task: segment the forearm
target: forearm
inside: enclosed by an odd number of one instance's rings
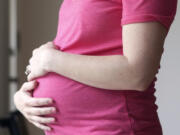
[[[130,67],[128,63],[128,59],[124,56],[120,55],[98,56],[83,55],[66,53],[62,52],[61,53],[57,52],[53,57],[51,66],[47,67],[50,72],[55,72],[59,74],[77,81],[91,86],[100,88],[118,90],[138,89],[138,79],[135,75],[132,68]]]

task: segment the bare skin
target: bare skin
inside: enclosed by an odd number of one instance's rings
[[[37,127],[43,130],[51,130],[51,128],[43,124],[50,123],[51,123],[55,121],[56,120],[52,117],[43,117],[39,115],[42,115],[51,114],[56,112],[56,108],[52,107],[38,107],[40,106],[47,105],[51,105],[53,102],[53,100],[49,98],[33,98],[31,95],[32,90],[37,87],[37,82],[35,81],[24,82],[23,84],[19,90],[15,93],[14,98],[14,102],[18,110],[23,114],[26,119]]]
[[[166,29],[160,24],[156,22],[147,22],[145,23],[138,23],[130,24],[123,26],[123,49],[124,55],[93,56],[89,55],[83,55],[66,53],[59,50],[53,49],[54,45],[50,42],[35,50],[30,60],[30,66],[32,70],[28,77],[28,81],[35,79],[37,77],[41,76],[45,69],[48,72],[54,72],[72,79],[88,85],[105,89],[122,90],[120,89],[127,90],[133,89],[132,90],[144,91],[149,86],[158,70],[159,65],[163,50],[164,41],[167,33]]]
[[[32,90],[35,85],[31,82],[37,77],[42,76],[50,72],[55,72],[85,84],[90,85],[96,87],[107,89],[122,90],[120,89],[126,90],[131,89],[141,91],[141,92],[145,90],[154,77],[158,69],[163,51],[163,47],[165,39],[167,33],[167,29],[159,23],[155,22],[148,22],[144,23],[136,23],[125,25],[123,27],[123,49],[124,55],[104,56],[89,56],[74,54],[69,54],[56,49],[51,41],[33,50],[33,54],[29,61],[31,70],[31,72],[28,76],[27,79],[30,83],[25,83],[15,95],[14,98],[16,106],[22,113],[26,118],[36,126],[44,130],[49,129],[44,125],[52,120],[45,119],[45,117],[38,116],[43,113],[50,113],[50,110],[48,111],[42,107],[38,107],[38,112],[36,108],[39,104],[44,105],[47,100],[40,101],[40,100],[32,98],[28,92]]]

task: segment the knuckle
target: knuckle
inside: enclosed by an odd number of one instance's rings
[[[46,127],[42,126],[41,127],[42,130],[46,130]]]
[[[26,113],[28,115],[32,115],[32,112],[30,110],[26,110],[25,114]]]
[[[30,81],[30,73],[27,77],[27,80]]]
[[[33,55],[37,52],[37,48],[32,51]]]
[[[29,106],[33,107],[35,103],[32,97],[26,102],[28,102],[28,106]]]
[[[44,119],[40,118],[37,120],[41,123],[46,123],[46,121]]]
[[[32,82],[30,86],[30,89],[36,88],[34,87],[36,86],[35,83]]]
[[[40,105],[41,105],[41,101],[37,100],[35,103],[37,106]]]
[[[38,106],[42,105],[46,105],[46,102],[42,100],[38,100],[37,103]]]
[[[22,111],[24,112],[25,116],[30,117],[28,115],[31,113],[27,110],[29,109],[24,108]]]
[[[39,126],[42,130],[46,130],[45,129],[40,123]]]
[[[28,82],[24,82],[24,86],[27,86],[29,83]]]
[[[33,121],[35,120],[34,115],[29,115],[29,119]]]
[[[26,117],[29,122],[33,122],[34,121],[31,115],[30,115]]]
[[[51,111],[44,109],[39,110],[41,109],[39,109],[37,113],[39,114],[37,115],[40,115],[49,114],[50,112]]]
[[[40,49],[44,48],[46,45],[47,44],[44,44],[40,46]]]
[[[21,88],[21,89],[25,89],[28,84],[28,82],[24,82]]]
[[[32,116],[32,120],[38,122],[38,118],[36,116]]]
[[[31,87],[34,88],[37,84],[38,83],[34,80],[30,82],[33,82],[31,83]]]
[[[42,104],[46,104],[44,105],[48,104],[48,100],[42,100]]]
[[[32,62],[32,58],[30,58],[29,61],[30,65]]]
[[[30,106],[31,105],[31,101],[27,100],[24,102],[25,107],[26,106]]]
[[[48,123],[54,122],[56,120],[53,118],[47,118],[46,122],[47,120],[47,124]]]
[[[42,115],[43,114],[41,110],[37,110],[36,113],[38,115]]]
[[[43,130],[45,129],[39,124],[38,127]]]
[[[51,109],[46,109],[48,110],[45,110],[46,115],[47,114],[51,113]]]
[[[40,124],[38,123],[39,128],[44,129],[44,127]]]
[[[32,106],[39,106],[40,105],[38,100],[34,99],[32,104],[34,105]]]
[[[24,84],[24,88],[23,86],[22,91],[27,91],[25,90],[31,89],[32,85],[31,82],[24,82],[27,84]]]
[[[46,119],[45,121],[44,118],[38,118],[38,121],[41,123],[46,123]]]
[[[27,110],[26,114],[29,115],[33,115],[34,114],[33,111],[29,110]]]
[[[32,52],[33,56],[35,52],[35,51],[34,49]]]
[[[33,122],[33,123],[36,127],[40,128],[38,123]]]

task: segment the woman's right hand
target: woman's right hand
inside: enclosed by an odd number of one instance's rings
[[[50,98],[35,98],[31,96],[31,93],[32,91],[37,85],[38,84],[36,80],[32,80],[34,81],[25,82],[21,87],[14,95],[14,103],[17,109],[23,114],[26,119],[37,127],[43,130],[50,130],[52,129],[48,126],[46,124],[50,123],[55,122],[55,118],[51,117],[44,117],[41,115],[44,115],[54,113],[56,112],[56,108],[54,107],[41,107],[44,105],[49,105],[53,103],[53,100]]]

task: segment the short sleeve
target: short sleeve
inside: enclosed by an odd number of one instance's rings
[[[132,23],[141,22],[156,21],[160,23],[166,27],[168,31],[174,19],[176,13],[177,7],[177,0],[122,0],[122,14],[121,25]]]

